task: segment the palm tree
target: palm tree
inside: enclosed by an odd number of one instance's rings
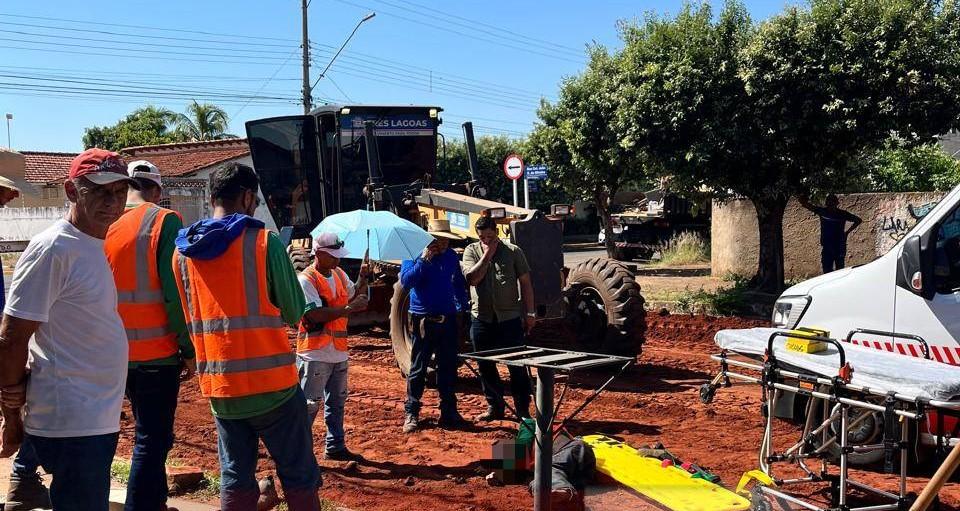
[[[186,113],[177,114],[174,123],[176,131],[183,139],[191,141],[199,141],[218,140],[232,138],[237,138],[237,136],[226,132],[228,125],[228,116],[223,109],[215,105],[207,103],[200,104],[195,100],[188,107]]]

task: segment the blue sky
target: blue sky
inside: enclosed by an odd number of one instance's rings
[[[238,0],[97,1],[49,0],[42,2],[21,1],[0,3],[0,114],[12,112],[12,146],[21,150],[79,151],[84,127],[112,124],[137,107],[152,104],[182,112],[192,97],[202,94],[224,107],[231,118],[231,132],[242,135],[245,120],[300,113],[300,0]],[[458,137],[460,122],[473,120],[479,134],[520,135],[531,129],[539,97],[554,98],[561,78],[577,73],[584,65],[584,47],[591,42],[618,47],[616,21],[641,17],[645,11],[676,12],[681,0],[618,1],[558,1],[311,0],[309,30],[315,60],[310,73],[315,80],[336,49],[365,14],[374,10],[378,16],[363,24],[335,64],[314,90],[314,101],[392,104],[434,104],[445,108],[443,133]],[[786,0],[749,0],[745,2],[754,19],[763,19],[783,9]],[[1,144],[6,145],[6,127],[2,126]]]

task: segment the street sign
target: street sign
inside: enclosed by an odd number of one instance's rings
[[[540,180],[548,178],[548,169],[546,165],[528,165],[525,169],[526,178],[530,180]]]
[[[527,186],[527,190],[530,192],[539,192],[539,188],[538,181],[533,179],[532,177],[528,179]]]
[[[509,154],[505,160],[503,166],[504,173],[507,178],[515,181],[523,175],[524,169],[524,165],[522,160],[517,154]]]

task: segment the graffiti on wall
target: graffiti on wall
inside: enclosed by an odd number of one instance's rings
[[[877,255],[888,252],[898,242],[936,205],[938,201],[930,201],[919,203],[894,198],[879,205],[877,219]]]

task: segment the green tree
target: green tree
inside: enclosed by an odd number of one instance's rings
[[[620,58],[609,54],[605,48],[597,46],[590,49],[590,61],[585,71],[562,82],[557,102],[542,101],[538,112],[539,122],[529,137],[527,148],[531,159],[545,161],[551,169],[550,182],[559,185],[573,199],[585,200],[594,204],[606,234],[606,249],[612,257],[614,250],[614,237],[611,230],[610,209],[614,195],[627,185],[644,179],[649,166],[644,153],[635,146],[623,140],[611,121],[623,105],[623,89],[620,84]]]
[[[642,24],[625,26],[622,81],[625,94],[615,121],[622,144],[641,148],[669,174],[672,185],[692,190],[706,185],[720,196],[742,196],[752,201],[757,211],[760,241],[756,286],[774,292],[784,288],[782,216],[789,197],[811,191],[839,190],[857,177],[850,175],[851,163],[862,152],[882,145],[892,132],[912,144],[924,142],[956,125],[960,116],[960,89],[954,83],[960,71],[960,9],[954,1],[920,0],[813,0],[808,9],[793,7],[755,27],[741,4],[730,0],[716,18],[707,4],[687,5],[675,19],[648,17]]]
[[[85,129],[82,140],[84,148],[98,147],[114,151],[118,151],[127,147],[162,144],[175,142],[179,140],[178,136],[169,130],[169,126],[176,115],[166,109],[148,106],[135,110],[112,126],[96,126]]]
[[[527,155],[527,145],[525,140],[499,136],[484,135],[475,138],[479,168],[479,181],[487,190],[487,199],[512,205],[512,184],[503,174],[502,165],[505,158],[512,153],[520,155],[527,164],[536,164],[540,161],[531,161]],[[447,139],[445,145],[445,155],[443,145],[438,147],[438,172],[432,181],[444,184],[465,183],[470,180],[468,160],[465,141],[458,139]],[[546,211],[552,203],[565,202],[565,195],[559,187],[548,182],[539,182],[539,191],[530,193],[532,207]],[[518,183],[519,201],[522,206],[523,182]]]
[[[204,141],[237,138],[237,136],[226,132],[229,125],[227,114],[223,109],[215,105],[207,103],[201,104],[194,100],[187,108],[186,113],[177,114],[174,121],[176,131],[184,140],[195,141]]]
[[[948,191],[960,183],[960,161],[945,153],[937,143],[919,145],[914,147],[904,146],[896,141],[892,141],[881,149],[869,152],[854,168],[853,175],[862,176],[858,181],[854,182],[849,190],[856,192],[899,192],[922,191]]]

